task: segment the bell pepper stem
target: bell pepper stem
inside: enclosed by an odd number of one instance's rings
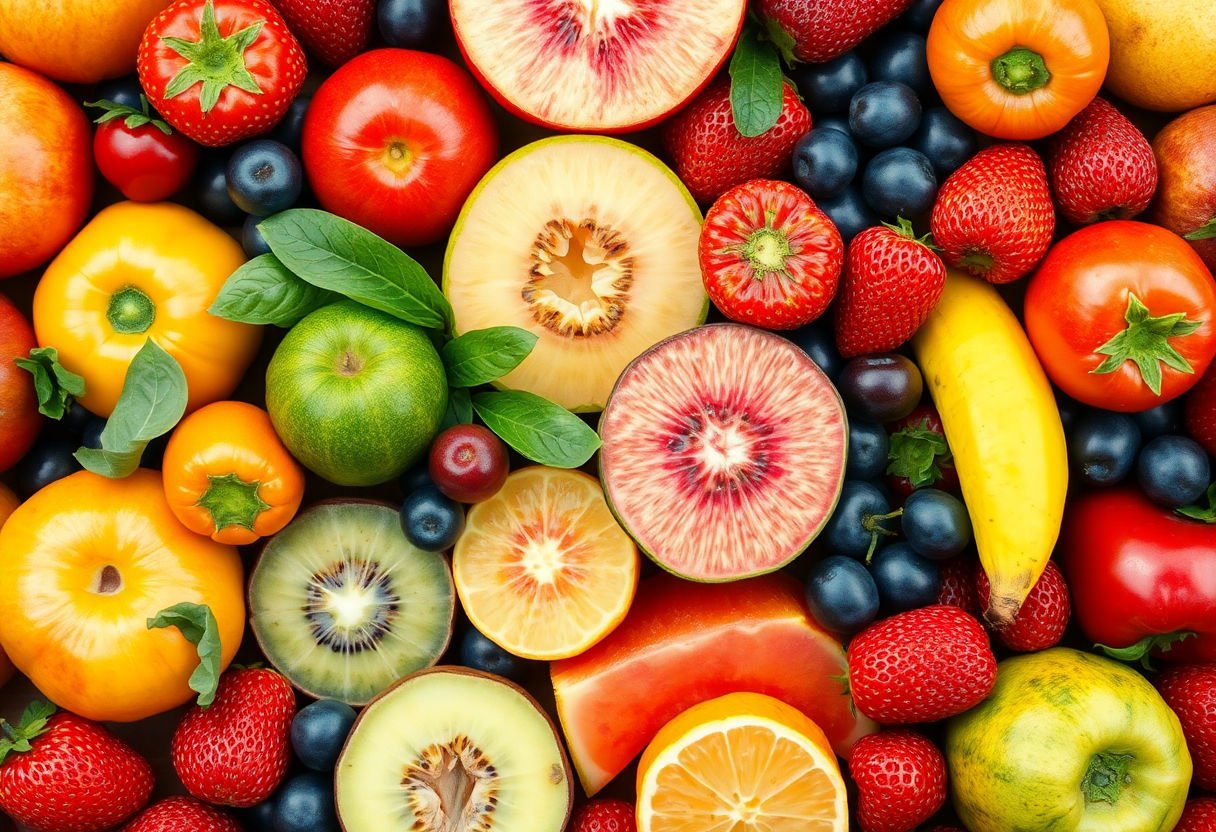
[[[1052,77],[1041,54],[1022,46],[1015,46],[1007,52],[991,61],[990,67],[994,80],[1007,91],[1015,95],[1024,95],[1046,86]]]
[[[1176,643],[1197,635],[1194,631],[1176,631],[1171,633],[1147,635],[1135,643],[1126,647],[1118,648],[1096,643],[1095,647],[1108,656],[1117,660],[1131,662],[1138,661],[1147,670],[1153,670],[1152,655],[1154,651],[1168,652]]]
[[[196,504],[209,512],[216,531],[232,526],[238,526],[252,531],[258,515],[271,507],[260,496],[260,481],[246,482],[234,472],[224,475],[208,475],[208,488]]]
[[[1088,803],[1104,802],[1113,806],[1119,800],[1123,787],[1131,782],[1127,771],[1133,756],[1129,754],[1119,754],[1108,752],[1098,752],[1091,758],[1086,772],[1082,780],[1081,789]]]
[[[127,286],[120,289],[111,296],[107,311],[107,318],[114,331],[121,334],[140,334],[145,332],[152,326],[156,316],[156,305],[145,292],[134,286]]]

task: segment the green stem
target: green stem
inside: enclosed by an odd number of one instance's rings
[[[1216,216],[1214,216],[1203,225],[1184,236],[1184,240],[1195,241],[1211,239],[1216,239]]]
[[[209,487],[196,503],[211,514],[216,531],[232,526],[238,526],[252,531],[258,515],[271,507],[260,496],[260,482],[247,482],[241,479],[234,473],[223,475],[208,475]]]
[[[147,294],[133,286],[127,286],[112,294],[107,311],[107,318],[115,332],[122,334],[140,334],[146,332],[153,324],[156,314],[155,304]]]
[[[1149,635],[1145,636],[1135,643],[1126,647],[1116,648],[1101,644],[1094,644],[1096,648],[1111,658],[1122,661],[1131,662],[1137,661],[1147,670],[1153,670],[1152,655],[1154,651],[1168,652],[1177,643],[1198,635],[1192,631],[1176,631],[1170,633]]]
[[[1046,85],[1052,77],[1041,54],[1022,46],[1016,46],[993,60],[990,65],[993,77],[999,85],[1015,95],[1025,95]]]
[[[871,533],[871,541],[865,559],[866,564],[870,563],[876,548],[880,536],[896,536],[898,533],[883,526],[882,521],[900,517],[903,513],[903,508],[881,515],[868,515],[864,517],[862,522],[863,528]]]
[[[1193,374],[1194,369],[1184,356],[1170,343],[1170,339],[1190,336],[1203,325],[1204,321],[1188,319],[1185,312],[1176,312],[1155,316],[1135,294],[1129,293],[1125,317],[1126,327],[1094,351],[1108,357],[1090,372],[1100,374],[1115,372],[1127,361],[1132,361],[1138,369],[1145,385],[1156,395],[1161,395],[1163,376],[1162,364],[1180,373]]]
[[[1092,757],[1082,781],[1081,788],[1088,803],[1105,802],[1113,806],[1119,800],[1123,788],[1131,783],[1131,777],[1127,771],[1134,756],[1127,754],[1119,754],[1108,752],[1099,752]]]

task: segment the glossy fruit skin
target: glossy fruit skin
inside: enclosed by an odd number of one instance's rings
[[[937,11],[928,35],[927,54],[930,73],[942,100],[953,113],[976,130],[1001,140],[1036,140],[1059,130],[1095,97],[1103,81],[1110,58],[1110,41],[1102,11],[1092,0],[945,0]],[[1042,58],[1037,69],[1017,57],[1015,49]],[[995,67],[1013,54],[1007,79]]]
[[[877,81],[892,81],[902,83],[911,88],[921,101],[930,99],[935,93],[927,62],[925,37],[906,31],[893,30],[884,34],[874,46],[875,51],[869,62],[870,76]]]
[[[506,446],[493,432],[481,425],[455,425],[441,432],[432,443],[429,458],[428,469],[431,480],[444,495],[458,502],[471,504],[489,499],[501,488],[509,472],[509,459]]]
[[[614,799],[598,799],[586,804],[575,814],[569,832],[636,832],[637,828],[633,806],[625,801]]]
[[[33,321],[40,343],[57,346],[62,364],[85,378],[86,392],[79,402],[98,416],[109,416],[118,400],[130,361],[150,336],[180,363],[189,386],[188,412],[229,395],[238,384],[261,343],[262,328],[214,317],[207,311],[228,276],[245,261],[239,245],[223,231],[187,208],[169,203],[148,204],[124,202],[107,207],[97,214],[50,265],[37,285],[33,303]],[[140,299],[136,315],[124,318],[123,295],[133,294]]]
[[[1097,411],[1081,419],[1068,436],[1068,446],[1071,465],[1083,482],[1095,486],[1113,485],[1125,479],[1134,469],[1141,442],[1140,432],[1134,420],[1125,414]]]
[[[835,129],[851,137],[851,135],[848,124],[847,111],[847,107],[843,113],[826,115],[821,117],[816,117],[815,121],[816,127],[822,127],[826,129]]]
[[[498,131],[482,91],[465,70],[441,56],[407,50],[379,49],[359,55],[326,79],[314,95],[303,125],[302,160],[312,189],[323,207],[403,247],[435,243],[450,231],[467,196],[498,157]]]
[[[441,552],[450,549],[459,537],[464,528],[465,520],[464,510],[460,504],[445,495],[436,486],[423,486],[407,496],[400,509],[402,530],[411,543],[424,551]]]
[[[901,522],[901,530],[909,545],[920,555],[935,560],[947,560],[960,554],[972,542],[972,531],[965,505],[956,497],[944,491],[932,488],[923,488],[914,492],[905,500]]]
[[[0,160],[0,279],[20,274],[45,263],[72,237],[87,215],[93,192],[90,129],[80,105],[58,86],[30,70],[4,62],[0,66],[0,145],[6,149]],[[41,13],[30,11],[31,17],[42,18]]]
[[[377,26],[381,37],[389,46],[410,49],[425,49],[434,43],[448,23],[447,3],[442,0],[381,0],[377,4]]]
[[[303,169],[298,158],[287,146],[273,140],[257,140],[242,145],[230,157],[226,173],[229,195],[237,206],[250,215],[264,217],[291,208],[299,199],[304,183]]]
[[[846,477],[853,479],[876,480],[882,476],[886,469],[889,447],[889,439],[886,431],[880,424],[869,422],[849,421],[849,444],[846,465]]]
[[[878,528],[891,529],[895,523],[877,519],[890,514],[891,508],[887,498],[878,487],[868,482],[857,480],[846,480],[836,507],[823,532],[823,538],[831,552],[863,560],[872,549],[876,550],[883,545],[887,536]]]
[[[228,154],[221,152],[214,152],[203,156],[200,161],[194,188],[198,198],[199,208],[203,215],[216,224],[223,226],[240,225],[246,218],[244,212],[233,202],[228,192],[226,175]]]
[[[786,57],[800,62],[817,63],[829,60],[851,49],[881,27],[901,14],[910,4],[911,0],[878,0],[860,5],[843,0],[760,0],[758,11],[769,30],[780,29],[793,44],[792,53]]]
[[[320,772],[333,771],[340,753],[356,717],[356,713],[350,705],[334,700],[322,699],[310,703],[296,712],[291,724],[290,735],[291,745],[296,757],[308,768]]]
[[[1154,137],[1151,144],[1157,164],[1159,179],[1156,198],[1151,209],[1153,222],[1185,237],[1193,234],[1216,221],[1216,105],[1209,105],[1180,115],[1160,130]],[[1202,239],[1194,238],[1187,240],[1210,270],[1216,268],[1216,236]]]
[[[1146,441],[1167,434],[1175,434],[1181,432],[1183,409],[1181,400],[1174,400],[1162,405],[1132,414],[1141,432],[1141,436]]]
[[[297,35],[308,52],[330,67],[339,67],[365,50],[371,38],[376,9],[376,0],[276,0],[276,4],[293,33]]]
[[[928,159],[938,180],[943,181],[976,153],[977,145],[975,132],[944,107],[928,107],[923,113],[920,125],[909,141],[908,146],[923,153]]]
[[[872,81],[860,89],[851,99],[849,109],[849,123],[850,131],[861,145],[872,148],[886,148],[898,145],[910,137],[919,125],[922,110],[920,102],[913,90],[903,83],[892,81]]]
[[[880,221],[867,204],[862,196],[859,185],[849,185],[835,197],[818,200],[817,205],[833,221],[847,246],[864,229],[878,225]]]
[[[1184,400],[1184,420],[1187,433],[1201,445],[1210,454],[1216,454],[1216,370],[1209,364],[1209,368],[1191,390]]]
[[[460,642],[459,652],[461,664],[472,669],[518,681],[523,674],[524,666],[523,661],[500,647],[471,625],[466,631]]]
[[[857,809],[861,832],[911,832],[937,812],[945,804],[947,775],[945,759],[936,745],[919,733],[909,729],[894,729],[873,734],[859,740],[849,755],[848,766],[850,777],[857,784],[859,793]]]
[[[1178,715],[1194,767],[1193,786],[1206,791],[1216,790],[1216,663],[1173,666],[1167,668],[1156,678],[1154,683],[1165,702]]]
[[[815,199],[831,198],[838,195],[853,182],[859,167],[859,156],[857,148],[848,134],[834,129],[820,127],[813,129],[799,140],[795,147],[793,155],[793,168],[795,183]]]
[[[1176,508],[1196,502],[1203,496],[1211,479],[1210,463],[1207,455],[1200,445],[1187,437],[1173,436],[1160,436],[1147,443],[1141,451],[1137,463],[1138,480],[1141,488],[1149,499],[1168,508]]]
[[[286,781],[277,795],[273,819],[274,832],[339,832],[340,828],[335,807],[332,779],[315,771],[295,775]]]
[[[81,444],[70,439],[52,435],[47,435],[35,442],[26,453],[17,467],[15,484],[19,493],[28,498],[51,483],[82,469],[80,463],[75,459],[74,454]]]
[[[120,832],[242,832],[242,826],[233,816],[219,809],[187,796],[171,796],[158,801],[149,806],[122,828]]]
[[[0,293],[0,473],[12,468],[34,444],[42,427],[42,418],[38,409],[38,400],[31,374],[14,363],[15,359],[26,357],[37,344],[32,327],[18,308],[4,295]]]
[[[847,113],[852,96],[865,85],[869,79],[864,61],[855,52],[847,52],[822,63],[800,63],[791,68],[790,75],[808,108],[816,114]]]
[[[1035,652],[1056,646],[1063,637],[1071,616],[1071,605],[1068,588],[1061,571],[1054,560],[1049,562],[1025,600],[1013,622],[1005,627],[994,628],[995,635],[1006,647],[1017,652]],[[989,600],[990,587],[987,578],[982,570],[976,570],[975,589],[980,606],[986,606]]]
[[[1072,591],[1074,615],[1087,640],[1113,648],[1128,648],[1146,638],[1186,632],[1199,634],[1174,643],[1169,650],[1154,650],[1154,656],[1172,662],[1216,661],[1216,542],[1216,529],[1155,505],[1134,489],[1122,488],[1083,493],[1072,504],[1061,540],[1062,565]]]
[[[284,116],[265,137],[285,145],[298,155],[301,148],[303,125],[304,120],[311,103],[311,95],[301,94],[294,98]]]
[[[853,358],[846,362],[837,380],[837,386],[851,417],[880,423],[899,420],[907,416],[919,403],[924,385],[919,367],[906,357],[898,354],[887,354]]]
[[[176,520],[165,501],[158,473],[141,469],[125,479],[113,480],[82,471],[54,483],[24,503],[0,531],[0,545],[7,556],[0,565],[0,640],[15,664],[53,701],[87,718],[109,721],[135,721],[180,705],[195,696],[186,681],[198,663],[197,651],[176,629],[148,629],[146,621],[168,606],[183,602],[208,604],[219,625],[222,667],[235,656],[244,629],[244,583],[238,551],[189,532]],[[105,565],[114,566],[130,591],[111,598],[90,591]],[[73,622],[68,629],[45,617],[51,608]],[[37,597],[14,590],[17,585],[41,588]]]
[[[167,199],[180,191],[193,175],[198,157],[198,146],[177,132],[166,134],[151,123],[129,129],[120,118],[100,125],[94,134],[93,151],[98,168],[102,175],[128,199],[140,202],[155,202]]]
[[[867,162],[862,179],[862,193],[866,201],[879,216],[890,220],[899,217],[925,217],[933,206],[937,191],[937,180],[929,159],[919,151],[904,147],[893,147],[881,151]]]
[[[1156,226],[1132,221],[1109,221],[1079,230],[1056,244],[1030,282],[1025,300],[1026,330],[1053,383],[1078,401],[1113,411],[1134,412],[1154,407],[1185,393],[1199,380],[1216,354],[1216,283],[1197,255],[1177,235]],[[1186,373],[1159,357],[1167,349],[1156,342],[1149,354],[1161,373],[1160,392],[1153,390],[1134,360],[1122,360],[1112,372],[1096,372],[1111,353],[1100,354],[1096,351],[1129,327],[1131,299],[1134,295],[1153,318],[1183,312],[1185,321],[1200,322],[1179,336],[1177,326],[1169,336],[1161,337],[1192,370]]]
[[[899,612],[936,604],[941,588],[941,578],[937,564],[921,555],[905,542],[897,542],[886,546],[874,556],[870,564],[870,569],[883,607],[892,612]]]
[[[898,20],[900,26],[921,34],[927,34],[931,25],[932,19],[943,0],[914,0]]]
[[[264,237],[258,228],[258,224],[265,218],[251,215],[244,220],[241,231],[241,244],[247,258],[252,259],[261,255],[271,253],[270,248]]]
[[[820,625],[832,631],[847,635],[858,631],[873,621],[879,611],[880,599],[876,583],[869,570],[855,558],[842,555],[833,555],[815,564],[807,578],[806,598],[811,614]]]
[[[1174,832],[1208,832],[1216,822],[1216,798],[1208,797],[1197,797],[1187,801],[1184,811],[1178,823],[1174,828]]]

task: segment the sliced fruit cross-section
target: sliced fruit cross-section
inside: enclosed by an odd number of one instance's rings
[[[608,510],[599,482],[582,472],[533,466],[512,473],[495,496],[472,507],[453,555],[453,572],[461,603],[471,622],[492,641],[512,653],[530,659],[553,660],[578,655],[605,637],[625,617],[637,588],[639,563],[636,547]]]

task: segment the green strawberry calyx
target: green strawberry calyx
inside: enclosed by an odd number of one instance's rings
[[[45,701],[34,701],[27,706],[20,719],[19,723],[15,726],[4,720],[0,720],[0,728],[4,734],[0,738],[0,765],[6,760],[10,753],[24,753],[33,750],[32,741],[48,730],[50,718],[57,710],[55,705]]]
[[[1181,373],[1194,374],[1194,368],[1174,347],[1168,339],[1189,336],[1205,323],[1200,320],[1190,320],[1181,312],[1158,316],[1151,316],[1147,307],[1133,294],[1129,294],[1128,305],[1124,316],[1127,326],[1094,352],[1108,357],[1090,372],[1100,374],[1115,372],[1128,360],[1135,363],[1146,386],[1156,395],[1161,395],[1162,379],[1162,364]]]
[[[924,246],[933,251],[937,251],[941,248],[936,245],[930,233],[918,237],[910,220],[901,216],[896,218],[896,223],[882,223],[885,227],[893,231],[900,236]]]
[[[102,110],[102,114],[93,121],[97,124],[104,124],[121,118],[125,127],[130,131],[149,124],[166,135],[172,135],[173,130],[166,122],[153,116],[150,111],[148,102],[145,96],[141,94],[140,98],[141,106],[138,110],[130,106],[117,103],[108,99],[103,99],[91,102],[85,102],[85,106]]]
[[[1046,86],[1052,77],[1043,58],[1039,53],[1022,46],[1016,46],[991,61],[990,68],[994,80],[1007,91],[1015,95],[1024,95]]]
[[[943,476],[939,463],[951,460],[952,456],[944,436],[930,429],[927,416],[916,425],[902,428],[891,435],[888,454],[889,464],[885,473],[907,479],[914,489],[937,483]]]
[[[213,0],[206,0],[202,10],[199,41],[192,41],[164,35],[161,40],[188,62],[169,82],[163,95],[170,100],[201,82],[200,105],[203,113],[209,113],[218,102],[223,91],[231,85],[252,94],[262,94],[261,89],[246,66],[244,54],[259,36],[265,22],[261,19],[226,37],[221,35],[215,20]]]

